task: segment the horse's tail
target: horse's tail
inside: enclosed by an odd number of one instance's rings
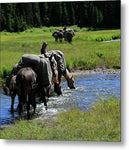
[[[20,89],[22,102],[24,105],[26,102],[26,88],[25,83],[26,85],[25,76],[22,74],[19,79],[20,81]]]
[[[21,92],[22,94],[25,93],[25,76],[22,74],[20,77],[21,88]]]
[[[17,75],[16,82],[18,90],[18,92],[21,96],[25,91],[25,78],[23,74],[19,74],[21,75]]]

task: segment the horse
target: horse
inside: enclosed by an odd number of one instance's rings
[[[56,61],[53,56],[49,57],[46,57],[45,54],[40,55],[28,54],[24,54],[20,60],[17,66],[17,69],[15,70],[18,70],[25,67],[30,67],[36,72],[37,76],[37,80],[38,84],[42,86],[43,87],[50,87],[52,84],[53,82],[56,86],[55,92],[59,95],[62,94],[61,88],[58,81],[58,77],[57,66]]]
[[[67,70],[64,56],[63,52],[62,52],[58,50],[51,50],[53,51],[49,51],[46,53],[50,58],[51,55],[54,56],[55,60],[56,60],[57,64],[58,75],[59,87],[61,87],[61,82],[62,74],[64,76],[67,81],[69,89],[70,88],[71,89],[75,89],[74,78],[74,77],[70,75],[69,71]]]
[[[73,29],[66,29],[66,31],[64,33],[64,38],[66,42],[67,40],[70,44],[72,42],[72,38],[76,35],[75,34]]]
[[[30,114],[29,112],[30,108],[30,104],[32,105],[34,109],[34,114],[35,112],[36,107],[35,94],[35,90],[37,86],[37,81],[36,83],[37,75],[34,70],[30,69],[32,68],[26,67],[28,68],[23,68],[19,70],[16,76],[16,85],[17,91],[19,102],[19,115],[21,115],[22,107],[23,104],[26,103],[27,103],[27,115],[28,119],[30,118]]]
[[[61,31],[54,31],[52,35],[55,39],[55,42],[58,42],[58,38],[60,42],[62,42],[63,36],[63,32]]]

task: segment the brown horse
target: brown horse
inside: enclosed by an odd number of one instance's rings
[[[29,114],[30,104],[32,105],[34,109],[34,114],[35,112],[36,107],[35,94],[35,90],[37,86],[36,80],[37,76],[37,74],[30,68],[23,68],[19,70],[16,77],[16,82],[17,92],[19,100],[19,113],[21,116],[22,106],[25,103],[27,103],[27,116],[29,120],[30,116],[30,112]]]
[[[54,56],[55,59],[57,63],[56,67],[57,65],[58,76],[59,86],[56,86],[58,87],[56,88],[61,87],[61,82],[62,74],[64,76],[67,81],[68,85],[70,89],[75,89],[74,79],[73,76],[72,77],[66,67],[66,64],[63,52],[62,52],[58,50],[54,50],[47,52],[47,55],[50,56],[52,56],[50,55]]]

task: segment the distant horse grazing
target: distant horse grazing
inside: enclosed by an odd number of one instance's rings
[[[19,114],[21,115],[22,108],[22,104],[26,103],[27,101],[27,115],[28,119],[30,118],[30,114],[29,112],[30,108],[30,104],[32,105],[34,109],[34,114],[35,112],[36,107],[35,96],[35,90],[37,85],[36,82],[37,75],[36,74],[31,68],[23,68],[19,70],[16,77],[16,82],[17,92],[19,99]]]
[[[73,29],[67,29],[64,33],[64,38],[66,42],[67,40],[70,44],[72,42],[72,38],[76,35],[75,34]]]
[[[63,32],[61,31],[55,31],[55,33],[54,31],[52,35],[55,39],[55,42],[58,42],[58,38],[60,42],[62,42],[63,36]]]

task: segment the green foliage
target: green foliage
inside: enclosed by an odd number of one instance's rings
[[[1,32],[1,75],[4,76],[4,72],[9,73],[12,69],[15,64],[18,63],[22,55],[27,53],[31,54],[40,54],[40,51],[43,41],[47,41],[48,45],[47,49],[50,50],[60,50],[64,53],[67,66],[71,71],[73,71],[77,69],[91,69],[101,67],[104,63],[107,68],[120,68],[120,42],[112,43],[106,43],[98,42],[98,39],[104,41],[102,40],[107,40],[111,39],[115,36],[121,37],[120,36],[120,30],[111,30],[89,31],[85,31],[76,26],[70,26],[72,27],[68,27],[80,31],[75,33],[72,44],[70,44],[64,41],[61,43],[56,43],[53,38],[51,33],[55,30],[62,28],[63,27],[52,27],[32,28],[25,30],[27,31],[17,33]]]
[[[46,26],[54,26],[75,25],[75,24],[79,26],[80,27],[105,27],[116,28],[116,27],[120,28],[120,1],[113,1],[108,2],[104,1],[102,2],[90,1],[78,2],[80,1],[76,2],[50,2],[22,3],[4,3],[0,4],[1,12],[1,31],[6,30],[10,32],[17,32],[26,30],[28,28]]]
[[[33,121],[29,122],[25,121],[15,122],[15,124],[8,128],[2,131],[1,130],[0,138],[13,139],[26,139],[53,140],[74,140],[95,141],[115,141],[119,142],[120,140],[120,100],[116,101],[113,97],[108,98],[110,99],[104,100],[98,101],[98,102],[94,104],[90,111],[81,112],[78,108],[74,108],[66,112],[61,113],[58,117],[58,118],[53,121],[53,123],[49,124],[46,120],[46,123],[42,123],[42,121],[38,120]]]

